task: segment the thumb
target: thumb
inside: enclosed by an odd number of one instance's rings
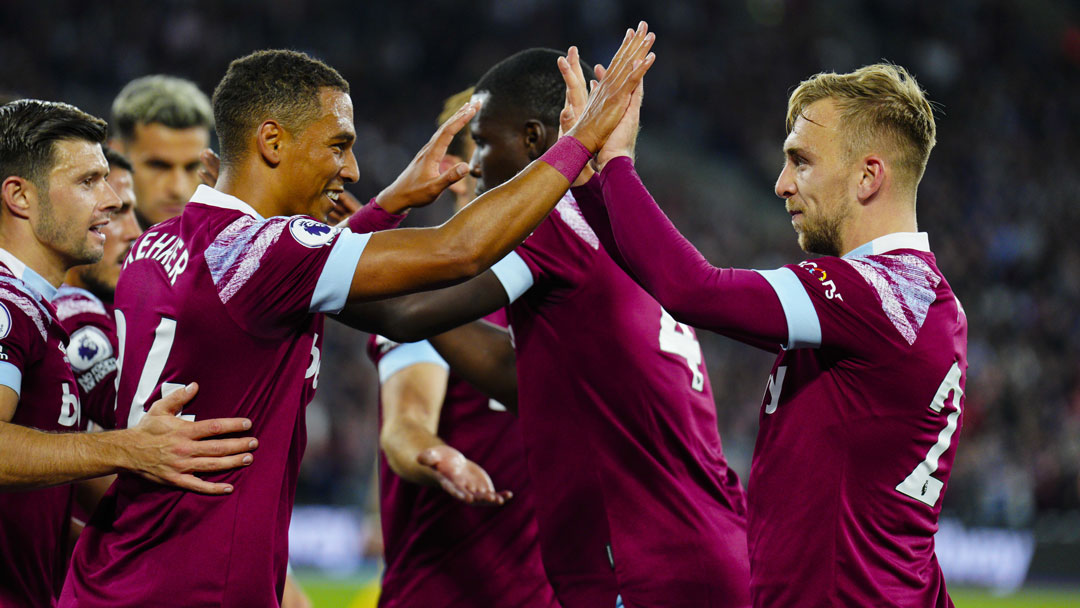
[[[194,396],[198,390],[198,384],[193,382],[185,386],[183,390],[174,390],[166,396],[156,401],[151,407],[147,413],[150,415],[161,415],[174,416],[181,412],[183,408]]]
[[[436,184],[440,191],[452,184],[458,181],[467,175],[469,171],[469,164],[459,161],[456,165],[440,175]]]
[[[435,448],[430,448],[421,452],[417,457],[417,461],[419,464],[433,468],[437,466],[441,459],[438,452]]]

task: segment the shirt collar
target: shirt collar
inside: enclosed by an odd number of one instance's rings
[[[57,289],[42,276],[27,266],[20,260],[6,249],[0,248],[0,263],[3,263],[12,273],[16,278],[20,280],[47,300],[52,300],[56,295]]]
[[[898,232],[885,235],[877,238],[854,249],[843,256],[844,258],[883,254],[900,249],[911,249],[930,253],[928,234],[924,232]]]
[[[236,197],[219,191],[206,185],[199,185],[197,189],[191,198],[191,202],[228,209],[239,211],[259,220],[265,219],[248,204]]]

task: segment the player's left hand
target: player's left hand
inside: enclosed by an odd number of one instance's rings
[[[594,161],[598,172],[602,170],[610,160],[623,155],[633,161],[635,157],[636,142],[640,128],[640,111],[643,99],[644,80],[641,80],[632,95],[630,103],[622,119],[596,156]],[[606,72],[604,66],[597,64],[594,68],[598,78],[602,80]]]
[[[382,191],[376,198],[378,205],[391,214],[398,214],[407,209],[427,205],[434,201],[451,184],[467,175],[469,168],[467,163],[460,162],[446,170],[442,170],[441,163],[453,138],[471,119],[479,109],[479,102],[469,102],[441,125],[429,141],[420,150],[411,162],[392,184]]]
[[[440,445],[425,450],[418,455],[417,462],[432,469],[435,477],[442,488],[457,499],[468,504],[492,506],[501,506],[514,496],[510,491],[496,492],[492,481],[484,469],[468,459],[459,451],[449,445]]]
[[[589,94],[580,64],[580,60],[577,47],[572,45],[568,50],[567,56],[558,58],[557,65],[566,85],[566,93],[564,107],[560,114],[560,126],[559,137],[561,137],[576,125],[587,104]],[[586,183],[591,179],[595,172],[590,162],[582,171],[571,187],[577,187]]]

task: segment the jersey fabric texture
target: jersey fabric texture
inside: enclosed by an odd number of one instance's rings
[[[542,567],[531,489],[517,417],[457,376],[450,373],[436,435],[488,472],[497,490],[510,489],[514,495],[508,503],[495,509],[464,505],[437,486],[422,486],[407,481],[394,474],[381,450],[379,461],[380,510],[386,563],[378,606],[389,608],[415,608],[431,606],[470,608],[541,608],[559,606]],[[371,336],[368,352],[383,380],[412,365],[429,362],[447,368],[446,363],[426,341],[401,345],[378,336]],[[505,327],[505,314],[500,311],[487,319]]]
[[[84,415],[95,424],[105,429],[123,428],[126,424],[126,409],[121,421],[125,424],[118,427],[116,414],[115,383],[119,348],[113,306],[87,290],[67,285],[61,285],[53,302],[57,312],[58,319],[70,336],[67,354],[77,381]]]
[[[674,320],[621,269],[602,244],[611,233],[596,233],[583,215],[574,197],[599,195],[586,189],[574,189],[513,255],[520,258],[517,268],[500,262],[498,276],[510,293],[528,290],[509,307],[518,365],[519,412],[533,485],[545,567],[563,606],[613,606],[619,594],[627,607],[695,607],[744,606],[749,605],[745,526],[745,499],[738,478],[724,460],[710,385],[700,347],[691,328]]]
[[[68,336],[59,322],[50,299],[56,296],[56,288],[6,250],[0,249],[0,384],[13,390],[20,397],[11,423],[50,432],[82,431],[87,420],[81,414],[77,385],[66,356]],[[63,485],[40,490],[0,492],[0,606],[48,607],[54,605],[66,570],[69,523],[72,506],[72,485]]]
[[[262,218],[246,202],[202,186],[180,216],[152,227],[134,243],[120,277],[116,298],[118,335],[120,339],[118,403],[131,403],[128,424],[134,424],[161,394],[196,380],[201,390],[181,414],[197,419],[242,416],[252,420],[251,432],[261,443],[251,466],[204,477],[209,480],[233,483],[236,491],[226,496],[209,496],[154,484],[136,475],[122,474],[104,498],[78,542],[60,604],[67,606],[278,606],[282,594],[288,553],[288,531],[298,470],[306,442],[304,412],[318,384],[324,313],[342,309],[358,260],[369,238],[301,216]]]

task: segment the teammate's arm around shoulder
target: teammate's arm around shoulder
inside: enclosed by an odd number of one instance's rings
[[[380,434],[380,445],[392,470],[403,479],[417,484],[438,485],[454,497],[466,503],[501,505],[512,496],[507,492],[496,492],[489,476],[480,466],[469,460],[459,451],[441,440],[437,434],[439,420],[447,389],[448,372],[444,364],[428,361],[420,361],[391,372],[382,382],[380,392],[383,412],[383,422]],[[416,348],[420,345],[403,345],[397,348]],[[380,361],[380,376],[384,368]]]
[[[509,332],[503,328],[483,320],[477,320],[440,335],[432,337],[429,341],[457,375],[512,411],[517,413],[517,389],[516,356]]]
[[[591,157],[602,145],[629,105],[631,95],[655,58],[649,51],[655,38],[643,21],[636,32],[628,32],[614,58],[603,82],[590,97],[588,104],[574,129],[543,156],[510,181],[486,193],[439,227],[380,232],[371,236],[357,265],[349,295],[349,301],[369,300],[452,284],[477,275],[507,254],[527,237],[554,207]],[[478,111],[474,104],[468,104],[443,125],[406,170],[406,175],[419,167],[437,167],[451,139]],[[453,170],[464,176],[461,166]]]
[[[225,494],[233,491],[231,484],[206,482],[192,473],[226,470],[250,464],[252,457],[248,452],[257,447],[257,440],[250,437],[204,440],[211,436],[241,432],[251,428],[250,420],[235,418],[189,422],[176,417],[182,406],[196,394],[198,386],[190,385],[186,389],[176,391],[155,403],[137,426],[130,429],[92,433],[47,433],[10,423],[20,398],[9,386],[0,387],[0,489],[11,490],[47,487],[124,471],[135,472],[155,481],[209,494]]]

